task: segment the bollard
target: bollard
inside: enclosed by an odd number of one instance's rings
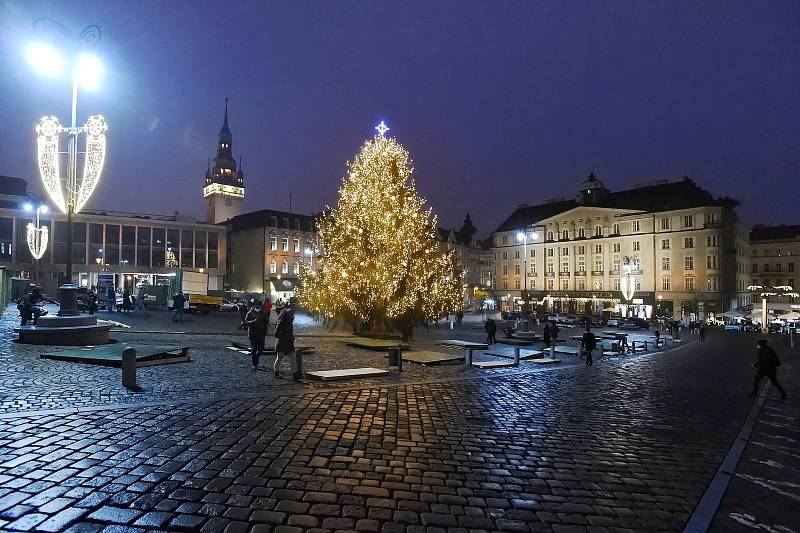
[[[467,348],[466,351],[466,358],[465,360],[466,366],[470,367],[472,366],[473,356],[473,349],[471,348]]]
[[[399,344],[398,344],[397,348],[398,352],[398,372],[402,372],[403,370],[402,346],[403,345]]]
[[[136,349],[129,347],[123,350],[122,355],[122,385],[127,388],[133,389],[137,389],[136,378]]]
[[[513,365],[514,367],[518,367],[520,363],[520,347],[518,346],[514,346],[514,352]]]
[[[295,370],[295,377],[298,379],[302,379],[303,375],[303,369],[302,371],[303,363],[303,356],[301,351],[295,350],[296,365]]]

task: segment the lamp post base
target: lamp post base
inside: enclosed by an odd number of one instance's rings
[[[58,316],[77,316],[80,314],[77,306],[77,294],[78,286],[74,284],[64,284],[58,289],[60,308],[58,312]]]

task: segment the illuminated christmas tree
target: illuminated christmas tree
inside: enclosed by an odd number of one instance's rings
[[[393,138],[384,135],[388,128],[382,123],[376,128],[380,134],[365,142],[353,161],[348,164],[348,172],[340,186],[338,205],[325,211],[317,224],[321,250],[316,270],[305,268],[302,272],[298,297],[302,305],[311,312],[330,318],[339,317],[381,326],[387,322],[438,318],[462,309],[464,272],[456,268],[452,252],[442,253],[438,248],[436,220],[430,209],[424,210],[425,200],[417,194],[412,176],[413,168],[408,152]]]

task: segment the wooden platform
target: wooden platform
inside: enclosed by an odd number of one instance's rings
[[[306,372],[305,376],[310,379],[325,381],[345,380],[384,376],[389,374],[388,370],[367,367],[365,368],[360,368],[318,371]]]
[[[375,339],[371,338],[358,338],[356,339],[349,339],[344,342],[349,346],[376,351],[384,351],[392,348],[396,348],[399,344],[404,351],[409,348],[408,344],[402,342],[398,340]]]
[[[404,362],[411,362],[426,365],[436,365],[444,363],[463,362],[466,356],[466,355],[462,353],[455,354],[451,353],[449,354],[430,351],[411,351],[407,352],[403,352],[402,357]]]
[[[55,351],[41,355],[42,358],[55,360],[98,365],[120,367],[122,362],[122,354],[123,350],[130,347],[136,350],[137,367],[160,365],[191,361],[188,352],[188,347],[162,346],[117,343],[103,346],[66,349]]]
[[[514,367],[514,364],[509,362],[503,361],[475,361],[471,366],[483,369],[503,368]]]
[[[534,341],[529,339],[507,338],[497,339],[496,343],[505,344],[515,346],[528,346],[533,345]]]
[[[440,342],[441,345],[452,348],[469,349],[469,348],[476,349],[485,349],[489,346],[485,343],[480,343],[455,339],[447,339]]]

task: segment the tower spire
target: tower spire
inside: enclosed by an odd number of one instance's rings
[[[228,102],[229,98],[227,96],[225,99],[225,107],[224,120],[223,129],[228,129]]]

